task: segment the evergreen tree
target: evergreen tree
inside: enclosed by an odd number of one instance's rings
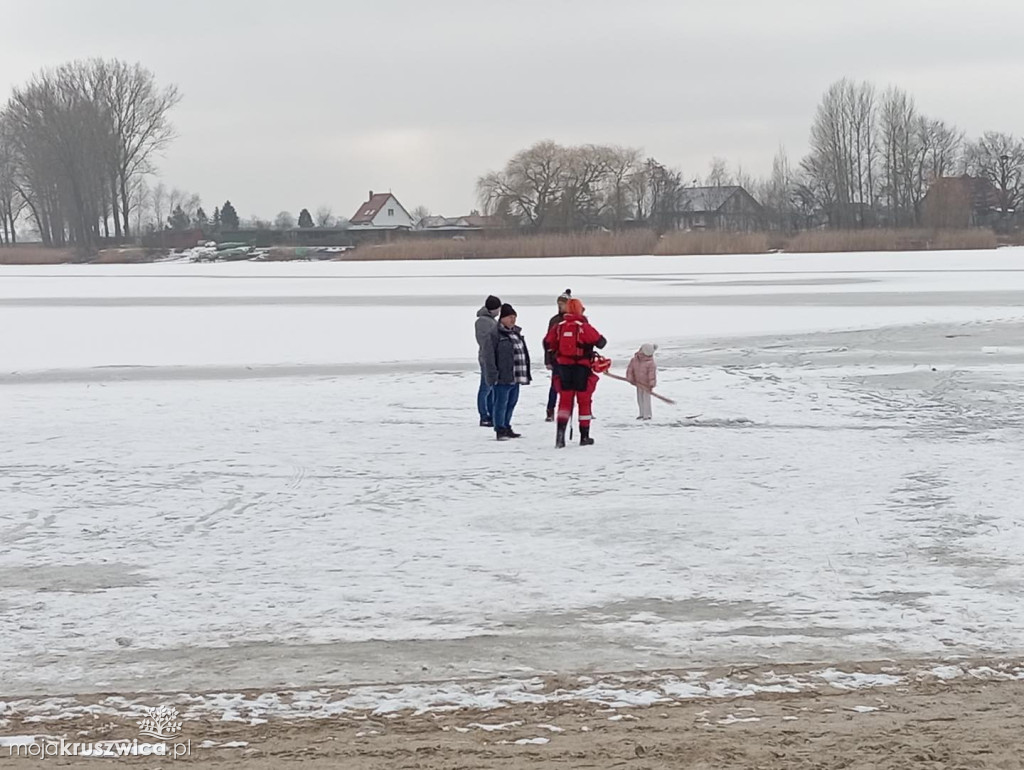
[[[215,207],[211,223],[213,232],[219,232],[221,228],[221,212],[219,207]]]
[[[298,223],[298,228],[314,228],[314,223],[313,219],[308,209],[303,208],[299,214]]]
[[[230,201],[226,201],[220,212],[221,221],[223,228],[229,231],[238,230],[240,224],[238,215],[234,207]]]
[[[209,225],[209,219],[202,207],[199,207],[196,213],[195,220],[196,226],[201,229],[206,229]]]
[[[179,231],[188,230],[191,224],[191,221],[180,205],[177,205],[168,219],[168,224],[170,229]]]

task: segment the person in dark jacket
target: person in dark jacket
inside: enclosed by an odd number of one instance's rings
[[[547,370],[551,372],[551,376],[546,413],[546,422],[552,422],[555,418],[555,409],[558,397],[558,366],[555,353],[547,344],[546,337],[543,344],[545,365]],[[549,321],[547,330],[549,331],[563,320],[566,310],[566,306],[571,298],[571,291],[568,289],[556,299],[558,311]]]
[[[498,324],[485,341],[483,357],[486,382],[494,389],[494,427],[497,440],[501,441],[521,437],[512,429],[511,422],[513,413],[519,398],[520,387],[532,382],[530,355],[520,327],[516,326],[517,314],[511,305],[503,304],[500,309]]]
[[[493,427],[493,391],[486,381],[484,369],[484,346],[488,336],[493,332],[497,324],[497,316],[502,303],[500,299],[492,295],[487,297],[484,306],[477,311],[475,326],[475,335],[478,346],[478,363],[480,367],[480,380],[477,397],[477,404],[481,427]]]

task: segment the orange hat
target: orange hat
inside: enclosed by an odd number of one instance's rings
[[[566,309],[566,313],[573,315],[583,315],[585,308],[581,300],[577,298],[571,298],[567,304]]]

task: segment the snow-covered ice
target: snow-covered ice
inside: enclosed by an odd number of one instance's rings
[[[184,264],[0,268],[0,418],[5,430],[0,452],[0,694],[199,690],[452,680],[485,673],[682,668],[748,661],[817,661],[980,653],[1011,656],[1024,650],[1020,455],[1024,361],[1024,250],[971,253],[549,260],[438,263]],[[483,297],[494,292],[517,307],[535,356],[555,296],[567,286],[585,300],[620,372],[640,341],[659,342],[660,389],[680,406],[656,405],[653,423],[636,425],[634,392],[624,383],[602,381],[595,400],[597,446],[556,454],[543,415],[544,375],[523,394],[515,423],[525,438],[500,445],[475,425],[475,354],[471,326]],[[424,701],[460,703],[465,691],[427,683],[367,696],[387,712]],[[612,703],[656,702],[665,692],[638,688],[610,694]],[[709,683],[679,681],[676,695],[709,693]],[[484,709],[509,693],[475,693]],[[837,671],[834,684],[861,686]]]

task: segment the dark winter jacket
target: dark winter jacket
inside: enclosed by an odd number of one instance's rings
[[[498,324],[498,322],[494,315],[484,306],[476,313],[475,332],[476,339],[478,346],[478,362],[483,368],[484,362],[484,348],[487,338]]]
[[[552,366],[556,365],[555,356],[554,352],[547,343],[547,337],[545,337],[543,342],[544,356],[544,362],[546,366]],[[547,327],[548,333],[556,325],[563,320],[565,313],[559,312],[550,319]]]
[[[523,342],[523,346],[526,357],[527,377],[532,380],[532,374],[530,370],[530,356],[520,327],[514,325],[511,330],[499,323],[487,337],[483,347],[483,370],[486,383],[492,386],[497,384],[504,385],[516,384],[514,369],[514,360],[512,335],[518,335]]]

